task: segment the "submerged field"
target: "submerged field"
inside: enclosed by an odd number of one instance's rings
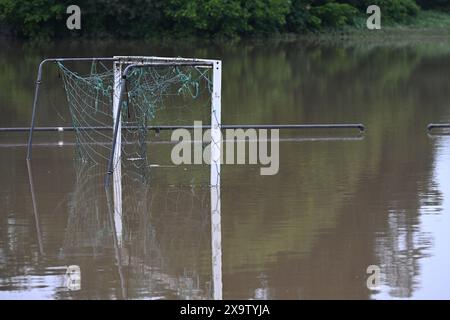
[[[223,267],[216,271],[212,265],[211,232],[211,194],[208,184],[209,166],[171,167],[170,145],[162,143],[168,136],[149,136],[148,155],[152,166],[148,180],[139,179],[140,171],[124,169],[122,217],[112,215],[103,185],[104,168],[82,165],[74,160],[74,138],[70,133],[38,135],[31,168],[25,162],[25,134],[0,134],[0,298],[94,299],[99,298],[209,298],[213,296],[212,277],[219,272],[223,278],[223,297],[227,299],[398,298],[450,298],[450,292],[445,280],[449,277],[448,227],[450,223],[450,197],[449,180],[450,139],[444,135],[427,136],[426,125],[431,122],[450,122],[449,100],[450,40],[441,31],[429,37],[422,27],[435,26],[441,16],[431,14],[407,29],[421,28],[414,36],[377,40],[377,36],[364,34],[360,37],[266,40],[215,43],[207,42],[149,42],[133,41],[41,43],[7,42],[0,53],[0,127],[29,126],[36,66],[45,57],[70,56],[150,55],[219,58],[223,61],[222,120],[223,124],[364,123],[368,130],[362,137],[352,131],[340,133],[333,131],[308,132],[286,131],[281,133],[280,156],[280,172],[273,176],[260,176],[258,166],[222,166],[221,202]],[[71,125],[71,120],[59,73],[50,67],[44,70],[44,80],[38,125]],[[77,265],[81,267],[81,286],[75,289],[64,286],[62,266]],[[376,264],[381,270],[381,286],[375,291],[366,287],[367,267]]]

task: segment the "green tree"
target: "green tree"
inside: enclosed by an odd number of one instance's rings
[[[414,0],[365,0],[367,5],[371,4],[379,6],[382,12],[382,15],[388,19],[394,22],[401,23],[408,22],[412,17],[417,15],[419,11],[419,7]]]
[[[425,9],[437,9],[446,10],[446,11],[450,10],[450,0],[416,0],[417,4],[421,7]]]
[[[348,4],[344,4],[338,3],[330,2],[320,6],[314,7],[311,11],[313,15],[320,19],[320,25],[323,27],[340,28],[346,25],[352,24],[354,19],[358,12],[356,8]]]
[[[249,13],[248,20],[249,31],[253,33],[270,33],[280,31],[286,22],[286,15],[289,13],[291,4],[289,0],[259,0],[247,1],[243,0],[244,11]]]
[[[168,0],[165,4],[165,14],[169,21],[174,31],[179,34],[194,34],[217,35],[231,36],[253,34],[266,34],[276,32],[281,30],[286,22],[285,18],[290,8],[290,1],[286,0],[254,0],[250,1],[240,0]]]
[[[21,36],[30,37],[38,37],[43,35],[53,37],[57,34],[54,27],[55,21],[62,21],[67,6],[62,1],[49,0],[34,0],[30,1],[24,0],[0,0],[0,22],[10,26],[15,33]]]
[[[347,3],[352,5],[359,9],[364,14],[368,6],[372,5],[376,5],[380,7],[382,14],[382,16],[388,20],[400,23],[408,22],[411,18],[417,15],[420,9],[415,0],[338,0],[342,3]]]
[[[287,22],[286,28],[288,32],[299,33],[305,32],[309,30],[315,30],[319,28],[321,23],[321,20],[311,12],[311,0],[293,0],[291,6],[290,11],[286,18]]]
[[[241,1],[231,0],[232,1],[209,0],[204,1],[200,0],[168,0],[164,5],[164,13],[167,18],[171,31],[181,35],[188,34],[222,34],[226,36],[234,36],[248,29],[247,23],[248,15],[241,5]]]

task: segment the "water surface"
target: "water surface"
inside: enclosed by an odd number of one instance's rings
[[[276,176],[259,176],[259,166],[223,166],[220,201],[222,250],[222,269],[213,269],[211,241],[211,201],[207,166],[170,167],[170,144],[154,144],[149,149],[150,162],[161,167],[152,167],[150,183],[144,183],[137,172],[127,173],[123,183],[122,215],[119,219],[110,208],[111,196],[103,187],[104,167],[84,165],[74,160],[74,146],[66,143],[74,140],[72,134],[38,134],[32,162],[26,167],[26,134],[0,134],[0,299],[202,299],[214,297],[213,275],[221,274],[224,299],[299,299],[332,298],[368,299],[389,298],[450,298],[450,237],[450,137],[443,135],[428,136],[425,128],[429,122],[450,122],[450,40],[438,39],[433,41],[393,41],[388,43],[352,42],[271,41],[230,44],[137,43],[127,42],[40,44],[3,43],[0,55],[0,127],[29,126],[36,66],[44,57],[71,56],[151,55],[217,58],[223,61],[222,118],[223,124],[318,123],[364,123],[369,130],[361,138],[357,132],[282,132],[281,137],[290,140],[280,143],[280,170]],[[48,66],[44,71],[44,81],[37,125],[70,125],[70,115],[57,71]],[[366,269],[371,265],[380,266],[381,281],[378,289],[368,289]],[[65,272],[68,265],[78,265],[81,271],[80,286],[72,287],[66,283]]]

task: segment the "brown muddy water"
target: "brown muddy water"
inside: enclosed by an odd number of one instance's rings
[[[364,123],[368,130],[362,137],[356,132],[319,131],[314,133],[293,130],[281,132],[279,174],[262,177],[256,165],[223,165],[220,197],[222,266],[213,263],[211,219],[211,191],[207,184],[209,169],[206,165],[174,167],[170,165],[170,145],[162,143],[149,146],[150,170],[149,183],[143,183],[138,171],[124,173],[121,216],[116,215],[110,194],[103,187],[104,169],[74,161],[73,133],[36,134],[33,159],[27,168],[24,133],[0,133],[0,299],[208,299],[222,295],[224,299],[291,299],[340,298],[345,299],[450,298],[450,137],[443,132],[428,136],[425,126],[431,122],[450,122],[450,40],[436,39],[431,41],[349,42],[274,41],[230,44],[163,44],[130,42],[42,44],[2,43],[0,54],[0,127],[29,126],[37,65],[45,57],[76,56],[148,55],[215,58],[223,60],[222,124],[345,123]],[[46,68],[37,125],[70,125],[70,116],[60,79],[54,69]],[[380,273],[378,288],[367,287],[368,266],[378,266]],[[68,284],[67,266],[75,266],[76,280]],[[222,288],[213,285],[213,276],[222,278]]]

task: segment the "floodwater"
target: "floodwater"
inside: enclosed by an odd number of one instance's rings
[[[115,193],[103,186],[104,168],[74,161],[74,136],[70,133],[37,133],[32,162],[25,162],[27,133],[0,133],[0,299],[270,299],[303,299],[330,298],[369,299],[450,298],[450,137],[444,132],[427,135],[427,123],[450,122],[450,40],[441,38],[372,43],[368,40],[327,42],[297,41],[267,41],[229,44],[179,43],[141,43],[125,42],[44,44],[2,43],[0,55],[0,127],[29,126],[34,83],[38,63],[45,57],[75,56],[149,55],[217,58],[223,61],[222,124],[364,123],[368,130],[363,136],[353,131],[281,131],[279,173],[272,176],[260,176],[258,165],[222,165],[220,194],[208,187],[209,167],[205,165],[172,167],[170,161],[171,144],[159,143],[149,145],[150,179],[143,179],[138,170],[122,169],[123,185],[119,203]],[[55,69],[44,68],[44,81],[37,122],[39,126],[70,125],[70,117],[61,82]],[[369,265],[379,271],[377,287],[367,286]],[[220,213],[221,228],[211,222],[211,212]]]

